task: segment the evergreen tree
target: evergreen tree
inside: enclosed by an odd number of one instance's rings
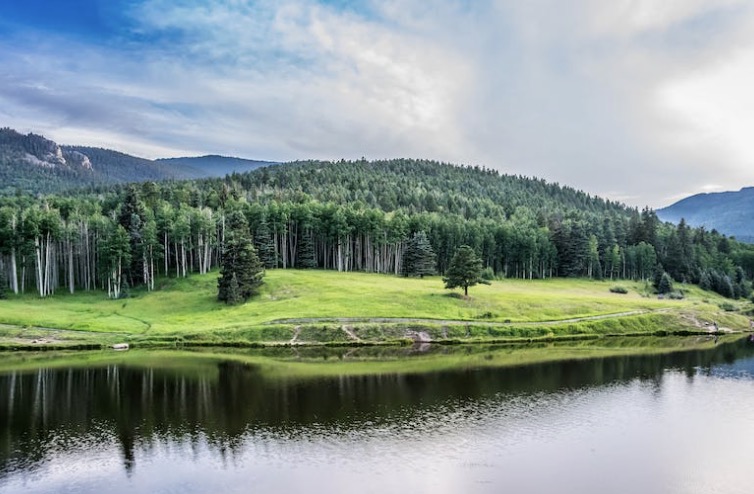
[[[433,275],[436,271],[436,255],[424,231],[421,231],[414,234],[407,244],[403,254],[402,273],[405,276],[418,276],[422,279],[424,275]]]
[[[297,247],[297,267],[300,268],[307,269],[316,268],[317,264],[313,240],[312,236],[309,232],[305,232],[301,237]]]
[[[132,285],[143,282],[143,265],[141,228],[145,217],[145,213],[140,200],[139,191],[136,185],[130,185],[127,189],[121,205],[117,220],[118,224],[122,226],[128,235],[131,256],[128,264],[123,266],[123,274],[125,278],[130,281]]]
[[[462,245],[455,253],[446,272],[446,276],[443,279],[446,289],[452,289],[458,287],[463,287],[465,296],[468,296],[468,288],[479,283],[486,284],[490,283],[482,279],[482,261],[470,246],[466,245]]]
[[[713,287],[712,277],[711,277],[709,272],[708,271],[704,271],[701,276],[699,283],[699,287],[704,290],[711,290]]]
[[[277,259],[274,245],[267,219],[263,216],[256,230],[254,237],[254,244],[260,261],[264,267],[268,269],[277,267]]]
[[[237,273],[233,273],[227,290],[225,302],[229,305],[236,305],[242,302],[243,300],[240,293],[240,288],[238,282],[238,278],[236,274]]]
[[[717,279],[717,285],[715,289],[716,292],[728,298],[735,298],[736,294],[734,286],[729,276],[726,274],[724,275],[720,275]]]
[[[257,288],[261,285],[264,274],[264,269],[254,249],[246,220],[243,214],[239,211],[234,211],[228,215],[225,244],[223,251],[220,274],[218,281],[218,300],[231,305],[247,299],[256,292]]]
[[[667,272],[663,272],[656,287],[659,294],[667,294],[673,292],[673,284],[672,279]]]

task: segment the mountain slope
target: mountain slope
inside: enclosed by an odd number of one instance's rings
[[[23,135],[11,129],[1,128],[0,134],[0,193],[10,193],[17,189],[28,191],[50,192],[77,185],[89,183],[96,179],[97,174],[94,170],[89,157],[73,149],[65,150],[56,143],[41,136],[33,134]]]
[[[230,173],[247,171],[275,163],[217,156],[150,160],[107,149],[81,146],[62,146],[40,135],[30,133],[25,135],[9,128],[0,128],[0,194],[11,194],[18,190],[35,193],[53,193],[68,189],[133,182],[220,177]]]
[[[740,240],[748,242],[754,241],[754,193],[754,187],[746,187],[738,191],[698,194],[684,199],[657,211],[658,216],[663,220],[678,223],[682,217],[692,226],[704,226],[707,230],[715,229],[724,234],[734,236]]]

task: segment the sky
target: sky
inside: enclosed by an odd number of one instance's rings
[[[747,0],[364,0],[2,0],[0,8],[0,125],[44,135],[60,143],[105,147],[148,158],[218,154],[265,160],[422,158],[497,169],[505,173],[543,178],[637,207],[662,207],[694,193],[739,189],[754,184],[754,4]]]

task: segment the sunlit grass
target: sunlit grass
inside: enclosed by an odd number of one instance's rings
[[[615,282],[572,279],[494,281],[490,286],[475,286],[470,289],[470,298],[464,299],[458,291],[444,290],[441,278],[410,279],[385,275],[310,270],[270,270],[267,275],[260,294],[241,306],[229,307],[216,301],[217,272],[180,279],[161,279],[156,292],[135,291],[129,299],[108,300],[102,292],[77,293],[73,295],[61,293],[44,300],[30,294],[0,302],[0,322],[21,326],[35,326],[140,335],[190,333],[257,328],[264,324],[287,319],[384,318],[412,318],[442,320],[460,320],[478,323],[491,322],[509,322],[515,324],[539,323],[572,319],[637,311],[655,311],[663,309],[675,312],[685,311],[741,329],[748,320],[737,314],[721,312],[719,305],[724,299],[694,287],[685,288],[688,296],[683,300],[660,300],[655,296],[643,296],[644,284],[622,282],[629,290],[629,294],[615,294],[608,290]]]

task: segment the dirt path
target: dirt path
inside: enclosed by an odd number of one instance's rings
[[[340,327],[342,330],[351,340],[356,341],[362,341],[354,332],[353,334],[353,330],[352,326],[344,325]]]
[[[455,320],[420,318],[307,318],[281,319],[270,321],[264,324],[309,324],[325,322],[330,322],[344,324],[343,328],[350,336],[351,332],[346,330],[346,325],[356,323],[386,323],[400,324],[404,323],[427,324],[438,324],[446,326],[473,324],[483,326],[502,327],[514,325],[519,326],[535,326],[564,324],[615,318],[650,313],[666,312],[670,309],[661,309],[656,311],[642,310],[628,311],[624,312],[566,319],[529,322],[507,322],[472,320]]]
[[[290,341],[289,342],[290,345],[295,345],[301,332],[301,326],[296,326],[294,329],[294,333]]]
[[[81,330],[67,329],[32,326],[20,326],[9,324],[4,324],[0,323],[0,330],[7,330],[24,331],[28,330],[35,331],[40,331],[53,333],[76,334],[116,335],[127,336],[131,333],[87,330]]]

